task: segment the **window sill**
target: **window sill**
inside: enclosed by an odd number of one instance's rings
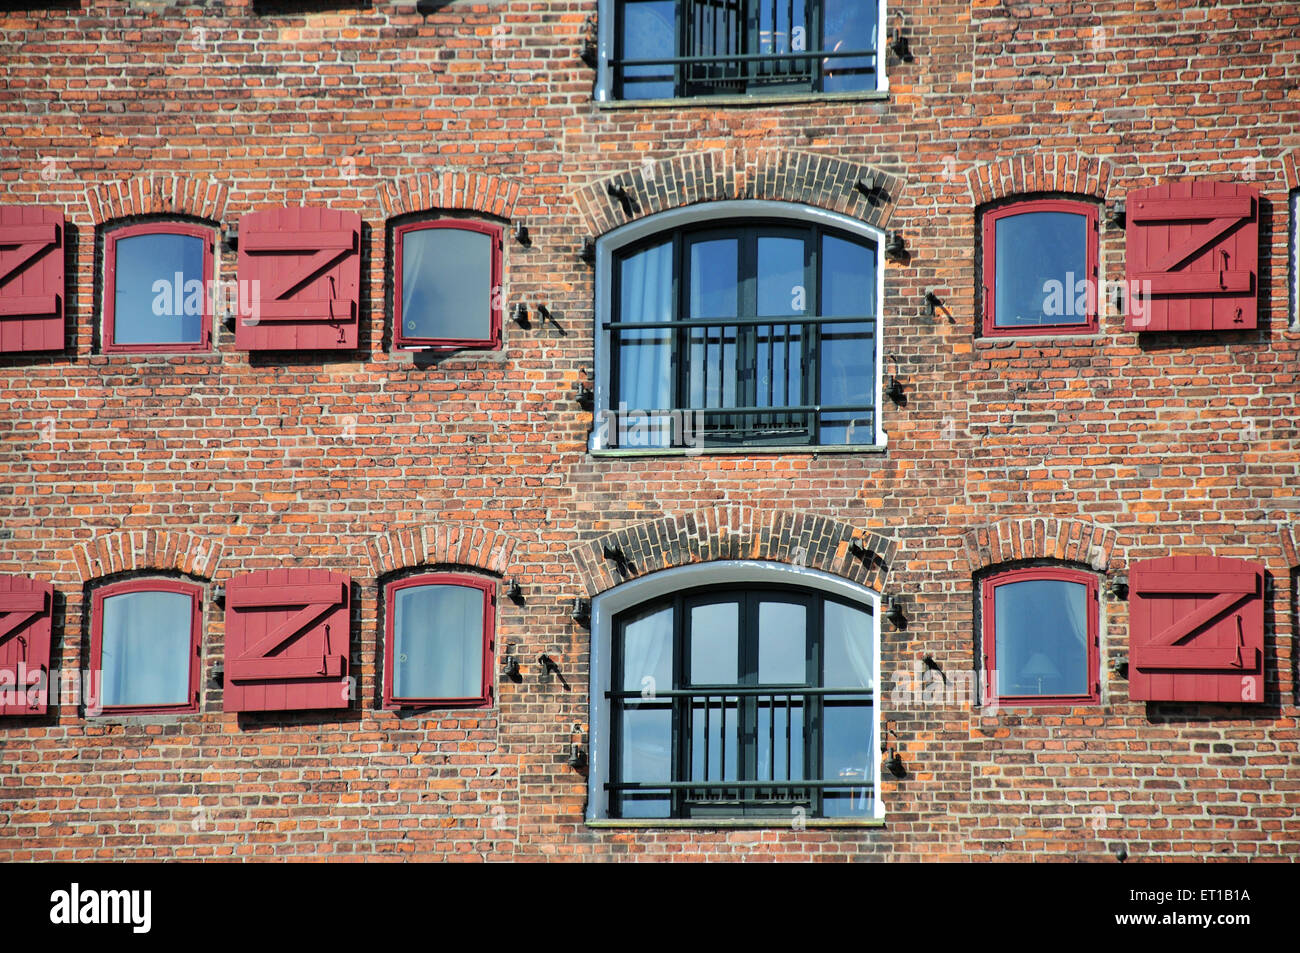
[[[1110,336],[1100,331],[1084,332],[1063,332],[1033,334],[986,336],[975,337],[975,347],[986,349],[1003,345],[1020,346],[1067,346],[1072,343],[1089,344],[1104,343]]]
[[[615,830],[691,829],[715,829],[720,830],[743,829],[880,829],[886,826],[885,819],[807,818],[797,818],[793,815],[789,818],[718,819],[702,818],[680,819],[588,819],[585,823],[588,828]],[[797,819],[799,827],[794,828]]]
[[[869,101],[885,101],[889,99],[888,90],[838,93],[801,93],[762,95],[731,95],[632,100],[592,100],[598,110],[647,109],[670,109],[677,111],[688,108],[738,107],[743,108],[810,103]]]
[[[867,445],[752,446],[746,447],[674,448],[634,448],[622,449],[614,448],[590,449],[588,453],[591,458],[689,457],[719,455],[795,455],[848,454],[881,454],[888,450],[886,443]]]

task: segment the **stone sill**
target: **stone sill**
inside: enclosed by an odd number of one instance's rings
[[[590,829],[605,830],[711,829],[719,830],[756,829],[795,830],[800,829],[882,829],[887,825],[884,819],[859,820],[847,819],[824,819],[808,818],[801,820],[797,829],[793,825],[795,819],[711,819],[694,818],[690,819],[587,819],[584,824]]]
[[[820,445],[794,447],[786,446],[721,447],[700,449],[673,448],[617,449],[601,449],[587,450],[591,459],[614,458],[694,457],[722,455],[803,455],[840,454],[883,454],[888,449],[886,444],[852,446]]]
[[[811,93],[779,94],[760,96],[743,95],[713,96],[633,100],[592,100],[598,110],[650,109],[670,109],[677,111],[693,108],[737,107],[744,108],[761,108],[765,106],[783,106],[795,104],[809,104],[843,102],[883,102],[889,99],[888,91],[833,93],[815,94]]]

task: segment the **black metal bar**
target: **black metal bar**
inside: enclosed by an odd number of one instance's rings
[[[770,687],[753,687],[736,686],[724,688],[726,695],[732,697],[767,696],[773,698],[786,697],[824,696],[829,694],[852,696],[859,699],[871,699],[874,694],[874,689],[850,688],[820,688],[774,689]],[[644,699],[648,704],[660,699],[678,697],[699,699],[719,695],[719,688],[679,690],[662,690],[656,689],[654,697]],[[611,699],[642,698],[641,690],[631,689],[629,690],[610,690],[605,693],[605,697]]]
[[[875,324],[878,319],[874,316],[829,316],[827,317],[795,318],[791,317],[777,320],[770,317],[739,317],[712,319],[703,318],[660,322],[603,322],[602,327],[606,330],[649,330],[687,328],[701,329],[735,327],[762,326],[771,326],[778,324],[801,326],[816,326],[828,324]]]
[[[671,57],[651,59],[640,59],[610,60],[612,66],[625,67],[668,65],[707,65],[728,62],[747,62],[778,61],[782,59],[799,59],[804,60],[828,58],[846,58],[851,57],[876,59],[875,50],[867,50],[857,51],[815,50],[774,54],[737,54],[717,56],[701,56]]]
[[[874,791],[874,785],[864,779],[803,779],[785,784],[775,784],[767,778],[743,781],[729,781],[723,780],[703,782],[699,781],[653,782],[605,782],[605,789],[612,791],[634,790],[649,791],[663,791],[688,789],[719,788],[743,790],[749,788],[787,787],[794,790],[805,788],[862,790],[866,792]]]

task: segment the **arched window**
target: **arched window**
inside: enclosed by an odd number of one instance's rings
[[[1006,705],[1098,703],[1100,696],[1099,676],[1098,591],[1096,577],[1082,571],[1056,567],[1032,567],[998,572],[982,580],[983,655],[988,701]]]
[[[394,229],[394,346],[401,348],[497,349],[501,344],[502,227],[494,224],[461,218],[445,218],[404,223]]]
[[[770,581],[739,570],[732,583],[689,587],[689,577],[708,578],[708,572],[677,570],[678,584],[658,595],[597,617],[597,637],[609,661],[596,666],[596,680],[607,685],[592,713],[593,729],[602,737],[593,757],[609,759],[592,775],[606,790],[592,793],[613,818],[672,819],[792,817],[871,819],[876,816],[878,631],[873,600],[861,601],[843,591],[775,582],[799,574],[769,570]]]
[[[1075,200],[1047,199],[1018,201],[983,213],[983,332],[985,336],[1015,336],[1095,332],[1098,327],[1098,215],[1096,205]]]
[[[91,652],[92,688],[88,703],[105,713],[198,712],[201,591],[197,585],[174,579],[131,579],[95,589],[92,602]]]
[[[211,346],[214,231],[210,227],[171,221],[161,221],[116,228],[104,234],[104,284],[102,349],[106,352],[176,352],[209,350]]]
[[[389,708],[424,706],[451,707],[484,707],[491,703],[493,669],[492,656],[494,624],[495,584],[489,579],[458,573],[435,573],[416,576],[388,584],[386,594],[384,705]]]
[[[881,279],[876,232],[862,223],[784,203],[724,203],[679,209],[627,227],[600,240],[597,255],[598,276],[597,417],[592,449],[872,446],[882,443],[878,417]]]

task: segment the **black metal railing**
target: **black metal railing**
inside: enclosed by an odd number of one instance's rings
[[[876,413],[874,372],[869,380],[857,381],[855,389],[871,396],[863,403],[822,403],[818,401],[822,341],[830,334],[824,329],[852,325],[865,326],[871,330],[862,346],[871,348],[874,362],[875,316],[795,317],[782,316],[640,322],[605,322],[604,327],[611,335],[611,351],[617,363],[621,345],[645,346],[645,332],[671,331],[678,369],[675,384],[679,406],[672,408],[628,408],[649,418],[699,415],[699,427],[683,428],[677,443],[702,442],[709,445],[740,443],[820,444],[824,426],[860,428],[874,437]],[[622,378],[635,370],[622,365],[615,372]]]
[[[672,745],[673,780],[664,781],[623,781],[617,767],[605,788],[617,799],[622,795],[670,800],[676,817],[731,811],[740,813],[803,806],[815,810],[827,793],[844,794],[866,802],[874,791],[874,782],[864,771],[847,771],[834,778],[820,777],[823,737],[822,710],[828,695],[840,703],[851,703],[869,713],[874,693],[868,688],[753,688],[730,686],[664,691],[649,695],[633,691],[609,691],[605,696],[614,702],[614,724],[619,725],[624,710],[642,707],[673,708],[676,728]]]
[[[813,0],[682,0],[676,45],[678,56],[652,58],[617,57],[610,62],[621,90],[629,83],[673,83],[674,96],[745,93],[783,88],[799,91],[822,91],[826,74],[838,64],[863,78],[861,88],[875,88],[878,56],[876,49],[844,49],[838,44],[831,46],[821,37],[821,2]]]

